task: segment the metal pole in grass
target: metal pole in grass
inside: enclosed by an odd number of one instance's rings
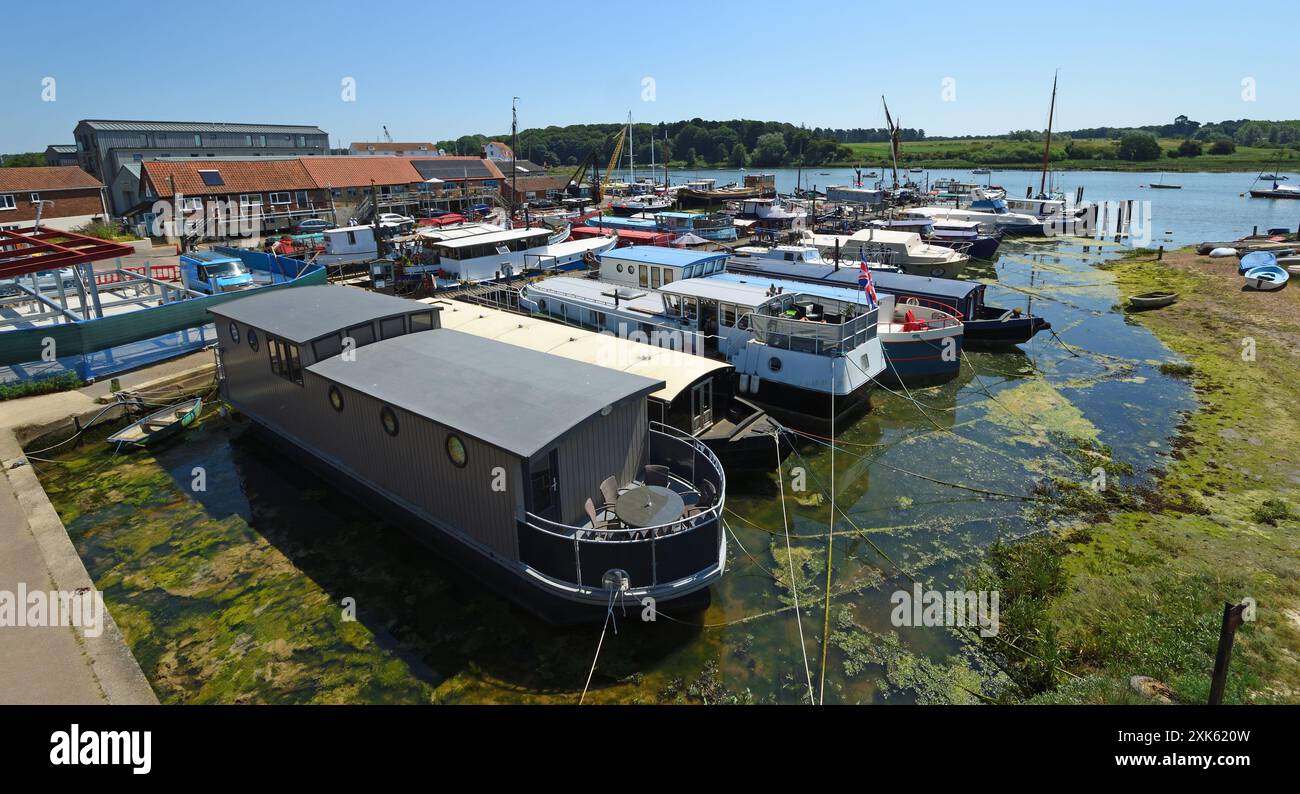
[[[1246,608],[1244,604],[1233,605],[1225,602],[1221,629],[1208,703],[1210,705],[1217,705],[1221,704],[1226,682],[1226,678],[1236,631],[1243,621],[1243,614]]]

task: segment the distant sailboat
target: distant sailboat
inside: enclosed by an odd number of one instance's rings
[[[1149,184],[1148,187],[1152,189],[1181,189],[1181,185],[1163,183],[1164,173],[1161,173],[1160,178],[1158,182]]]

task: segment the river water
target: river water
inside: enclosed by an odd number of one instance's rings
[[[1247,190],[1272,185],[1263,183],[1255,184],[1255,173],[1160,173],[1088,171],[1052,172],[1051,183],[1060,186],[1073,200],[1075,188],[1084,187],[1084,201],[1097,202],[1130,200],[1149,201],[1153,245],[1182,246],[1210,239],[1235,239],[1253,230],[1286,227],[1294,230],[1300,227],[1300,201],[1252,199]],[[994,170],[990,175],[974,175],[968,170],[928,169],[918,174],[900,172],[900,181],[907,177],[923,186],[940,178],[954,178],[978,184],[993,184],[1005,188],[1010,197],[1024,197],[1028,188],[1036,195],[1041,181],[1039,171]],[[773,169],[764,172],[775,174],[778,192],[790,193],[799,185],[824,191],[827,185],[851,185],[855,174],[850,168],[808,168],[799,173],[797,169]],[[716,179],[719,185],[743,181],[740,170],[671,171],[674,185],[692,178]],[[1180,190],[1151,190],[1145,186],[1157,182],[1181,185]],[[892,179],[890,172],[874,169],[883,178]],[[863,178],[868,187],[876,180]],[[760,169],[751,169],[744,173],[758,173]],[[863,168],[864,175],[873,169]]]
[[[596,664],[586,702],[807,702],[810,688],[821,690],[823,626],[827,624],[825,702],[963,702],[992,675],[977,653],[948,629],[894,625],[892,596],[918,579],[937,589],[958,588],[990,544],[1044,528],[1021,499],[1041,477],[1090,478],[1085,450],[1105,450],[1145,479],[1164,465],[1179,413],[1194,405],[1187,386],[1157,368],[1174,357],[1144,329],[1126,319],[1110,277],[1094,266],[1124,249],[1110,242],[1052,239],[1005,243],[996,260],[969,274],[990,283],[989,303],[1029,307],[1049,318],[1060,339],[1044,333],[1012,352],[970,353],[957,381],[925,390],[874,395],[872,412],[841,432],[835,448],[810,438],[771,476],[728,483],[729,567],[703,614],[663,613],[651,624],[619,609]],[[252,438],[241,423],[213,416],[158,453],[112,453],[99,430],[36,469],[140,663],[163,702],[577,702],[584,690],[602,628],[596,625],[554,630],[494,596],[336,490],[325,488]],[[1087,199],[1149,199],[1165,245],[1234,237],[1252,227],[1295,226],[1300,206],[1239,198],[1253,175],[1178,174],[1181,191],[1146,191],[1147,174],[1084,173],[1059,177],[1068,193],[1083,183]],[[829,621],[824,610],[831,492],[841,512],[833,527]],[[1000,172],[991,179],[1022,195],[1028,173]],[[819,184],[848,180],[846,173],[812,174]],[[793,172],[781,172],[782,189],[793,186]]]

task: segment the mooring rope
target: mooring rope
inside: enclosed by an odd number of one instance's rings
[[[585,697],[590,686],[607,631],[611,619],[613,615],[614,591],[611,591],[603,626],[587,679],[580,697],[579,705],[583,704]]]
[[[804,636],[802,629],[802,622],[799,603],[798,583],[795,577],[792,548],[790,540],[788,516],[786,511],[782,465],[780,450],[781,438],[778,430],[773,433],[776,456],[776,467],[778,472],[783,524],[790,578],[790,588],[793,595],[796,619],[808,690],[811,705],[816,705],[816,700],[814,696]]]
[[[929,581],[923,581],[909,570],[903,567],[892,558],[831,499],[832,516],[838,511],[861,538],[892,566],[914,584],[929,586]],[[1079,681],[1082,677],[1026,650],[1020,648],[1013,643],[997,635],[991,635],[994,640],[1010,647],[1024,655],[1047,664],[1055,670]],[[822,487],[820,481],[794,446],[791,444],[792,451],[805,465],[806,470],[812,475],[818,486]],[[969,635],[969,627],[953,627],[961,633]],[[994,664],[1006,673],[1005,668],[995,659]],[[983,649],[983,643],[975,642],[974,647]]]
[[[819,703],[824,706],[824,693],[826,677],[826,668],[829,646],[829,622],[832,576],[833,562],[833,546],[835,523],[835,512],[832,508],[828,528],[823,631],[822,653],[819,677]],[[831,401],[830,422],[830,434],[833,439],[835,435],[835,411],[834,407],[835,389],[835,374],[834,359],[831,361],[831,380],[830,397]],[[831,487],[829,500],[834,505],[835,449],[832,445],[830,458],[831,472]],[[845,356],[846,361],[852,360]]]

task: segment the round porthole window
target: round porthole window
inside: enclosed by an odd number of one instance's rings
[[[247,333],[247,339],[249,346],[253,351],[257,351],[259,348],[259,342],[256,330],[250,327]]]
[[[446,450],[449,458],[454,465],[459,468],[463,468],[467,463],[467,452],[462,440],[456,435],[452,434],[447,437],[446,446]]]
[[[328,395],[329,401],[333,409],[337,412],[342,412],[344,407],[343,398],[340,391],[337,386],[331,385],[328,391]]]
[[[238,343],[240,340],[239,329],[237,323],[231,320],[228,331],[231,342]]]
[[[637,271],[637,267],[634,265],[628,265],[627,271],[629,275],[636,275]]]
[[[398,420],[394,410],[390,407],[386,406],[381,409],[381,422],[386,433],[394,438],[398,434],[399,430]]]
[[[782,363],[780,359],[774,356],[769,359],[768,366],[772,372],[779,372],[782,368]]]
[[[547,305],[545,299],[539,299],[538,304],[539,310],[545,311]]]
[[[616,267],[616,271],[620,273],[622,273],[625,267],[621,264],[617,264]]]

